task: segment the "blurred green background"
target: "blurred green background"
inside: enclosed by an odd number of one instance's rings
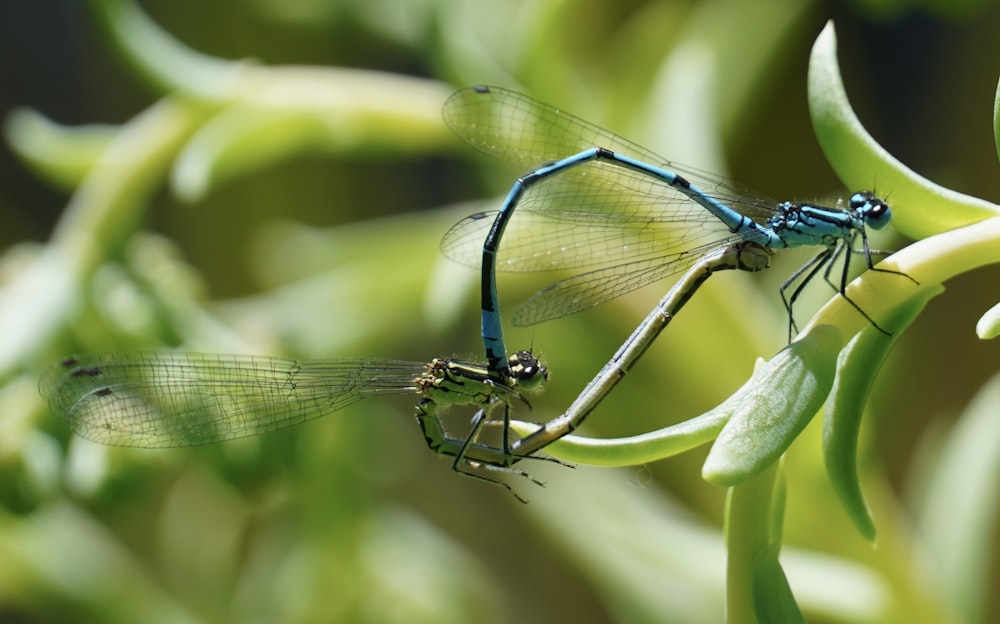
[[[1000,194],[990,122],[1000,58],[1000,11],[994,2],[605,1],[343,0],[145,1],[97,1],[5,4],[0,8],[0,65],[6,140],[0,158],[0,342],[0,622],[700,622],[721,620],[726,565],[720,523],[725,491],[699,479],[704,450],[633,469],[566,468],[540,461],[522,464],[548,487],[513,481],[527,506],[497,488],[459,477],[423,446],[409,399],[371,400],[293,430],[212,447],[155,451],[98,447],[69,435],[34,390],[39,371],[62,354],[160,347],[321,357],[479,357],[477,273],[444,260],[436,247],[447,228],[469,213],[495,208],[517,172],[478,155],[446,131],[439,106],[456,87],[482,82],[512,87],[576,113],[682,162],[720,172],[777,198],[816,199],[844,195],[813,139],[806,108],[806,66],[811,43],[828,19],[834,19],[848,94],[869,130],[894,156],[941,184],[988,199]],[[998,369],[998,347],[975,339],[974,321],[995,302],[1000,271],[995,266],[956,279],[903,336],[876,385],[862,439],[862,477],[880,532],[875,548],[855,532],[824,477],[816,421],[789,452],[785,564],[793,590],[812,622],[986,621],[997,609],[996,519],[981,528],[970,586],[941,578],[947,566],[922,531],[928,484],[957,419]],[[776,287],[807,255],[792,254],[765,274],[716,276],[586,426],[597,437],[639,434],[699,414],[725,398],[749,376],[756,357],[769,357],[784,345],[786,328]],[[530,415],[542,421],[561,412],[662,294],[657,286],[571,318],[508,331],[510,347],[531,347],[549,363],[553,379]],[[501,296],[509,311],[553,276],[503,276]],[[801,318],[831,295],[821,287],[810,289]],[[877,245],[895,249],[907,243],[889,233]]]

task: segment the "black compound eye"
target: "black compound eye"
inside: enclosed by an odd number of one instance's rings
[[[519,381],[524,389],[530,389],[543,382],[548,378],[547,370],[530,351],[523,350],[515,353],[508,360],[511,377]]]
[[[891,219],[891,209],[885,201],[872,193],[867,191],[861,191],[852,195],[849,201],[850,207],[850,211],[862,219],[867,226],[876,230],[881,229],[887,225]]]

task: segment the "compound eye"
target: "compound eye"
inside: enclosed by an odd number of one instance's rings
[[[891,219],[891,212],[890,208],[886,202],[872,193],[865,191],[853,194],[849,201],[851,211],[861,218],[865,223],[869,227],[876,230],[884,228],[888,224]]]
[[[891,219],[891,211],[889,206],[881,200],[877,200],[869,206],[871,207],[865,215],[865,221],[868,226],[876,230],[884,228],[888,224]]]

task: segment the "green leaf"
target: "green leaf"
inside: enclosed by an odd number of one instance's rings
[[[935,582],[941,584],[940,595],[949,596],[965,622],[990,620],[985,611],[990,599],[990,554],[996,551],[992,546],[1000,508],[1000,491],[996,486],[1000,471],[1000,386],[1000,375],[996,375],[983,386],[961,417],[945,443],[935,464],[927,471],[930,480],[916,514],[918,530],[936,573]]]
[[[978,337],[985,340],[994,338],[1000,335],[1000,302],[985,313],[979,320],[976,326],[976,330]]]
[[[849,284],[845,293],[872,318],[879,321],[892,315],[897,307],[922,296],[921,290],[935,289],[948,280],[983,266],[1000,263],[1000,218],[993,218],[926,238],[895,253],[879,264],[878,268],[889,269],[903,273],[913,279],[917,284],[903,276],[868,271]],[[811,320],[805,331],[815,324],[834,324],[846,335],[851,336],[867,327],[868,323],[843,297],[835,296]],[[989,331],[989,319],[981,322],[984,331]]]
[[[5,284],[0,294],[0,335],[5,336],[0,346],[0,375],[18,367],[59,329],[77,305],[80,285],[108,256],[120,249],[140,221],[151,194],[157,189],[178,148],[202,119],[201,110],[187,102],[169,98],[160,101],[122,126],[94,164],[74,195],[52,233],[50,246],[28,266]]]
[[[810,111],[817,137],[827,158],[841,179],[854,188],[876,188],[890,191],[894,209],[893,222],[898,230],[913,238],[918,239],[999,215],[1000,211],[995,204],[941,187],[906,167],[880,146],[861,124],[850,105],[842,81],[836,57],[836,37],[831,21],[815,41],[810,59],[808,90]]]
[[[768,364],[756,371],[750,381],[718,408],[731,412],[731,417],[716,440],[703,466],[702,473],[706,480],[719,485],[735,485],[756,474],[776,461],[821,407],[833,383],[836,358],[842,344],[842,334],[833,326],[815,326],[800,338],[777,354]]]
[[[188,48],[153,21],[135,2],[127,0],[91,0],[90,4],[94,14],[123,59],[130,64],[136,73],[162,94],[178,91],[208,100],[223,99],[230,96],[233,82],[248,65],[206,55]]]
[[[101,154],[114,138],[119,129],[115,126],[103,124],[92,124],[76,127],[63,126],[32,110],[23,108],[14,110],[4,122],[4,134],[12,150],[26,163],[50,182],[63,189],[72,189],[82,181]]]
[[[754,610],[758,621],[762,624],[779,624],[800,622],[805,623],[806,621],[791,591],[786,576],[778,558],[781,549],[778,544],[774,544],[758,554],[753,560],[753,578],[752,587]]]
[[[890,316],[880,320],[883,327],[893,334],[888,336],[869,326],[854,337],[838,356],[836,379],[826,404],[823,437],[826,467],[833,486],[852,521],[866,539],[874,541],[876,531],[870,511],[864,498],[858,478],[856,462],[858,434],[863,413],[872,385],[891,348],[901,334],[916,318],[929,300],[945,289],[940,286],[921,290],[916,296],[894,310]]]
[[[994,124],[995,144],[998,154],[998,158],[1000,158],[1000,81],[998,81],[997,89],[994,102]]]
[[[396,153],[419,154],[450,144],[452,138],[441,122],[439,110],[451,89],[435,81],[409,78],[374,72],[332,68],[285,67],[246,73],[239,86],[242,94],[239,100],[222,108],[198,130],[180,153],[171,175],[172,186],[179,196],[190,202],[199,201],[221,183],[271,167],[277,162],[305,153],[348,154]]]
[[[610,439],[597,439],[574,435],[567,435],[544,448],[547,452],[563,460],[577,463],[611,467],[639,465],[677,455],[714,439],[722,429],[729,415],[721,406],[700,416],[642,435]],[[512,422],[511,426],[519,435],[527,435],[538,429],[538,423],[522,422]]]
[[[727,581],[727,620],[731,622],[804,622],[779,561],[785,498],[784,476],[781,464],[777,462],[752,478],[729,490],[726,505]]]

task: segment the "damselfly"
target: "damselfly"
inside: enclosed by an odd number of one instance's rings
[[[526,325],[574,313],[672,275],[686,271],[565,412],[512,445],[512,454],[531,454],[576,428],[612,389],[707,278],[719,270],[759,271],[768,267],[771,254],[777,249],[817,245],[823,249],[781,285],[780,291],[789,317],[789,341],[795,328],[793,305],[807,283],[818,274],[877,329],[885,333],[846,293],[852,252],[863,254],[868,269],[912,278],[896,271],[874,267],[871,255],[881,253],[869,247],[867,228],[882,229],[892,218],[888,204],[868,190],[853,193],[845,210],[795,202],[777,202],[711,174],[667,161],[654,153],[597,126],[516,92],[494,87],[475,86],[459,90],[443,105],[444,122],[461,138],[481,151],[532,170],[517,180],[497,213],[477,213],[456,224],[444,237],[441,248],[447,257],[482,268],[482,333],[489,370],[500,380],[508,375],[495,270],[524,271],[588,268],[587,272],[556,282],[534,295],[514,313],[514,324]],[[844,264],[836,284],[831,279],[832,267],[841,256]]]
[[[74,433],[101,444],[150,448],[179,447],[221,442],[283,429],[329,414],[368,397],[410,394],[419,396],[415,414],[428,446],[438,454],[454,457],[453,466],[457,472],[496,482],[475,470],[508,469],[521,458],[511,455],[506,423],[508,406],[515,401],[526,402],[520,392],[536,390],[548,379],[548,371],[529,351],[519,351],[509,358],[510,379],[496,380],[483,364],[450,359],[435,359],[429,363],[379,359],[303,360],[279,357],[170,352],[84,354],[68,357],[49,368],[40,378],[39,389],[55,413],[64,418]],[[443,408],[462,405],[479,407],[470,434],[463,438],[449,436],[438,414]],[[482,423],[497,404],[504,410],[504,439],[499,447],[480,443],[477,438]]]
[[[482,269],[482,329],[488,365],[502,376],[506,365],[495,270],[526,271],[584,268],[591,270],[550,285],[525,302],[514,315],[514,324],[526,325],[574,313],[688,269],[728,248],[757,249],[756,256],[789,247],[819,246],[823,249],[779,288],[789,316],[789,339],[795,327],[792,307],[805,285],[821,271],[826,281],[876,328],[881,329],[846,293],[851,253],[863,253],[868,269],[889,273],[899,272],[874,268],[866,228],[883,229],[891,219],[890,207],[872,192],[860,191],[851,195],[846,210],[793,202],[777,202],[711,174],[668,161],[630,141],[558,109],[518,93],[495,87],[475,86],[456,91],[443,106],[444,122],[461,138],[481,151],[532,170],[516,181],[498,213],[477,213],[456,224],[444,237],[441,248],[448,257]],[[722,266],[714,260],[715,269],[732,268],[755,271],[768,265],[756,257],[753,262]],[[843,256],[843,267],[836,284],[829,279],[835,261]],[[856,239],[861,238],[861,250],[853,249]],[[721,257],[732,259],[734,254],[722,252]],[[693,293],[677,293],[686,300]]]

